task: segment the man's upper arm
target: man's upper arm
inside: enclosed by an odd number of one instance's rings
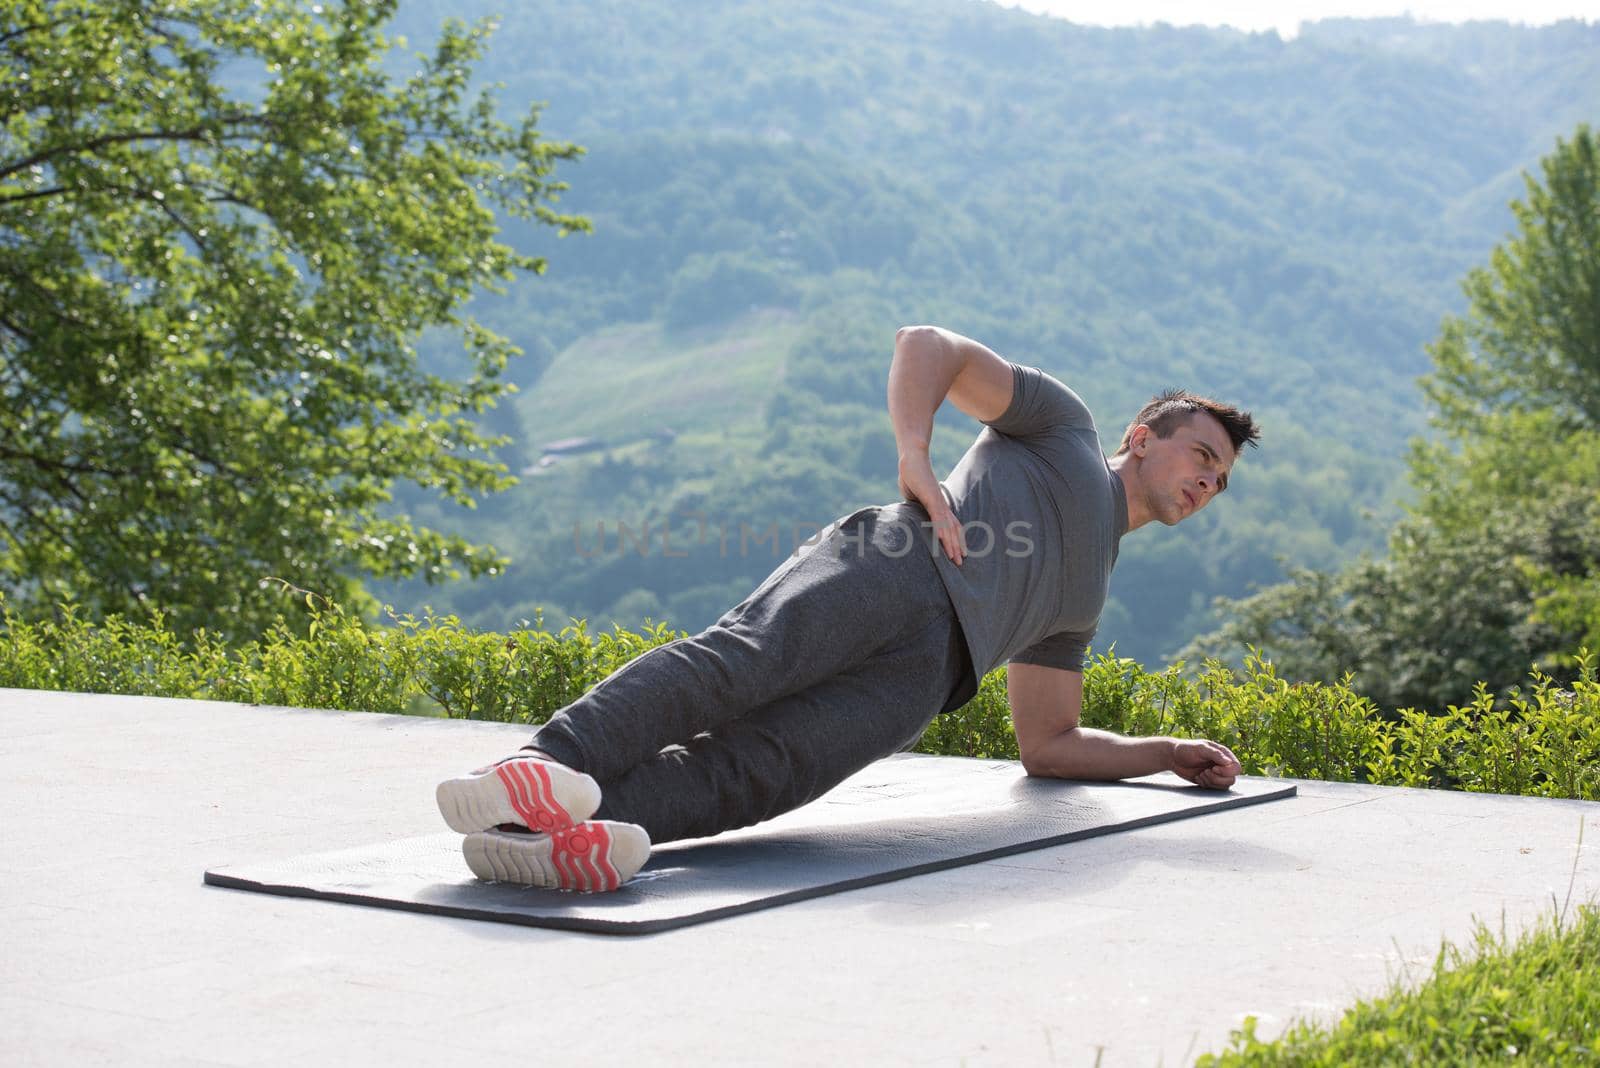
[[[896,336],[896,359],[903,353],[917,353],[932,358],[935,366],[948,367],[953,364],[958,367],[942,399],[947,399],[965,414],[984,422],[1000,418],[1012,405],[1014,374],[1011,364],[980,343],[944,328],[926,325],[901,327]]]
[[[1078,726],[1082,706],[1083,672],[1013,661],[1007,668],[1007,693],[1019,749],[1026,766],[1030,754],[1042,743]]]
[[[952,383],[947,397],[959,410],[977,420],[987,423],[1001,418],[1012,405],[1014,382],[1013,365],[982,344],[966,337],[946,331],[947,339],[964,355],[963,368]]]
[[[907,326],[897,332],[897,346],[960,356],[960,368],[946,391],[946,398],[964,413],[1006,435],[1027,439],[1068,431],[1095,431],[1093,417],[1080,397],[1061,382],[1037,368],[1011,363],[980,343],[949,330],[931,326]]]

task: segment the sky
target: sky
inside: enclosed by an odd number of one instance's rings
[[[1376,17],[1409,14],[1421,21],[1459,22],[1477,19],[1500,19],[1540,26],[1567,18],[1600,21],[1600,0],[1384,0],[1138,0],[1000,0],[1008,6],[1064,17],[1076,22],[1098,25],[1137,25],[1164,21],[1176,25],[1226,25],[1249,31],[1276,29],[1281,37],[1293,37],[1300,21],[1332,17]]]

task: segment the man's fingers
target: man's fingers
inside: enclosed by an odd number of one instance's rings
[[[964,558],[965,548],[961,524],[949,507],[940,484],[933,474],[927,459],[923,458],[919,463],[913,464],[903,458],[899,481],[902,494],[906,499],[919,503],[927,511],[930,524],[946,557],[959,565]]]
[[[1181,776],[1202,787],[1216,789],[1226,789],[1232,785],[1238,773],[1238,766],[1236,761],[1223,762],[1214,758],[1211,747],[1207,746],[1197,753],[1201,761],[1184,768],[1178,769]],[[1218,745],[1217,749],[1224,749]]]
[[[1223,744],[1207,741],[1204,746],[1215,768],[1236,776],[1242,770],[1240,762],[1234,753]]]
[[[939,540],[948,557],[959,566],[964,556],[964,548],[961,525],[953,513],[946,512],[943,516],[932,520]]]

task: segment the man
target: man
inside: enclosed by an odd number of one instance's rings
[[[914,744],[934,715],[964,705],[989,669],[1008,661],[1008,696],[1023,766],[1030,775],[1109,780],[1170,770],[1203,787],[1226,789],[1241,771],[1234,753],[1212,741],[1125,737],[1080,727],[1083,653],[1097,625],[1121,536],[1154,521],[1171,526],[1200,510],[1224,489],[1242,446],[1260,435],[1248,412],[1176,390],[1159,395],[1139,413],[1109,461],[1102,453],[1092,416],[1072,390],[1037,369],[1013,365],[976,341],[930,326],[897,332],[887,400],[899,451],[900,504],[865,508],[837,521],[821,539],[785,561],[748,597],[701,634],[671,642],[630,662],[545,723],[520,754],[438,787],[440,811],[464,839],[467,864],[480,878],[587,891],[614,889],[639,870],[654,843],[712,834],[764,820],[813,800],[868,763]],[[934,413],[945,399],[987,426],[942,486],[928,460]]]

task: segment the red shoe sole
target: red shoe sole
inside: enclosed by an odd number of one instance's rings
[[[526,760],[500,764],[494,770],[505,788],[511,806],[521,818],[519,822],[531,830],[549,833],[570,826],[575,822],[570,812],[557,802],[548,769],[540,763]]]
[[[610,861],[611,839],[605,828],[596,823],[578,825],[551,833],[552,844],[551,861],[561,875],[562,886],[585,891],[611,891],[621,885],[622,879]]]

